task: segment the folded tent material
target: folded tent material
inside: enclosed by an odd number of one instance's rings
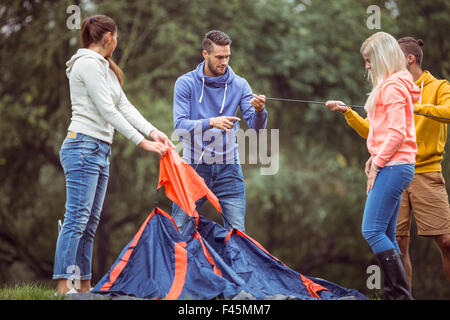
[[[125,247],[109,271],[96,285],[92,292],[109,295],[130,295],[142,298],[155,299],[212,299],[217,297],[228,299],[239,297],[239,293],[244,292],[256,299],[264,299],[272,296],[302,299],[339,299],[343,298],[366,299],[359,291],[347,289],[328,281],[303,275],[291,269],[272,255],[255,240],[237,229],[228,230],[198,214],[195,208],[195,201],[204,196],[221,212],[219,200],[207,187],[202,178],[198,176],[194,169],[183,161],[175,151],[171,150],[161,159],[158,189],[164,184],[167,197],[178,204],[193,219],[194,223],[187,223],[181,234],[170,215],[157,207],[149,215],[133,238]]]
[[[179,156],[172,148],[160,162],[160,170],[159,181],[157,189],[164,185],[166,194],[169,199],[175,202],[190,216],[195,218],[197,223],[199,215],[196,210],[195,202],[205,196],[216,209],[221,213],[222,212],[218,198],[215,195],[206,185],[203,178],[198,175],[196,171]]]

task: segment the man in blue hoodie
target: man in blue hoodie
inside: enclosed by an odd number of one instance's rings
[[[245,233],[245,186],[239,159],[235,133],[239,128],[240,119],[236,116],[239,105],[242,115],[250,129],[258,130],[266,128],[267,120],[267,112],[264,107],[265,103],[265,96],[253,94],[248,82],[243,78],[235,74],[229,64],[231,39],[221,31],[212,30],[206,34],[202,42],[204,61],[194,70],[185,74],[178,78],[175,84],[173,114],[175,131],[183,143],[183,159],[193,167],[219,199],[222,208],[224,226],[228,229],[235,228]],[[188,215],[177,204],[173,204],[172,215],[180,231],[188,220]],[[197,202],[197,209],[205,202],[204,198]]]

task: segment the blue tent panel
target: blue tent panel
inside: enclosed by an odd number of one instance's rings
[[[155,299],[194,299],[233,298],[243,291],[257,299],[261,299],[276,295],[288,298],[309,299],[339,299],[345,297],[366,298],[356,290],[347,289],[326,280],[303,276],[272,256],[251,238],[237,230],[228,231],[221,226],[201,216],[198,228],[188,223],[181,234],[178,230],[172,218],[158,207],[148,217],[136,235],[125,247],[109,271],[96,285],[92,292],[110,295],[130,295],[142,298]]]

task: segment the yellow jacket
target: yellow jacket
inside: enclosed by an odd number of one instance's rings
[[[415,173],[421,173],[438,171],[442,170],[441,163],[443,159],[445,146],[447,138],[447,123],[450,123],[450,83],[446,80],[437,80],[429,71],[425,71],[415,83],[419,87],[423,88],[421,98],[416,105],[415,124],[418,152],[416,156]],[[366,139],[369,132],[369,122],[367,118],[364,119],[351,109],[344,113],[347,123],[361,136]],[[424,115],[446,118],[448,119],[443,119],[424,116]]]

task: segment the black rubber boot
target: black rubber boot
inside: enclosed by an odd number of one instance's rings
[[[392,300],[413,300],[413,299],[401,257],[396,251],[395,249],[384,251],[376,254],[377,258],[384,273],[384,292],[387,299]]]

